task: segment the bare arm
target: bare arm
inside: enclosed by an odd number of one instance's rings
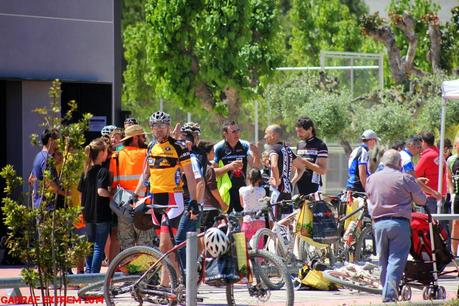
[[[140,196],[146,192],[146,187],[144,184],[145,181],[149,179],[150,175],[149,167],[146,165],[144,167],[143,173],[140,178],[138,182],[137,186],[135,190],[135,193]]]
[[[365,189],[366,185],[367,174],[366,169],[366,165],[359,165],[358,168],[359,175],[360,181],[362,185],[363,189]]]
[[[328,169],[328,162],[327,158],[319,158],[317,159],[317,163],[312,163],[308,160],[305,158],[301,158],[301,160],[305,167],[306,168],[321,175],[325,175]]]
[[[185,174],[185,176],[187,180],[187,184],[190,195],[190,199],[192,200],[196,200],[197,199],[196,194],[197,196],[196,189],[196,182],[192,168],[192,167],[191,163],[188,164],[183,166],[183,170]]]
[[[261,167],[261,161],[259,151],[257,147],[253,144],[250,144],[250,149],[253,155],[252,156],[250,155],[247,157],[248,159],[249,166],[252,168],[260,169]]]
[[[276,186],[276,187],[280,185],[280,179],[278,165],[278,155],[274,153],[271,153],[269,157],[270,160],[271,174],[272,185]]]
[[[111,195],[109,191],[107,189],[103,188],[99,188],[98,187],[97,192],[100,197],[110,197]]]
[[[195,179],[196,183],[196,197],[198,202],[202,202],[204,195],[205,187],[204,180],[201,178],[197,178],[199,179]]]

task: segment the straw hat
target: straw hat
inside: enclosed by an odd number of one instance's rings
[[[120,141],[124,141],[132,137],[141,135],[145,135],[144,129],[139,125],[130,125],[132,126],[128,126],[125,130],[125,137]]]

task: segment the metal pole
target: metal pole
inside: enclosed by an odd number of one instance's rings
[[[322,50],[320,53],[320,62],[321,70],[324,70],[325,62],[325,54]]]
[[[437,191],[442,194],[443,180],[443,164],[444,160],[443,156],[444,148],[444,142],[445,126],[446,104],[446,99],[442,99],[441,110],[441,117],[440,138],[439,159],[439,166],[438,187]],[[441,200],[437,202],[437,213],[440,214],[442,205],[442,200]]]
[[[354,64],[353,58],[351,58],[350,61],[350,74],[351,90],[351,95],[353,99],[354,97],[354,72],[353,68]]]
[[[186,306],[197,306],[197,271],[196,266],[198,249],[197,251],[197,232],[187,232],[186,257]]]
[[[255,125],[254,138],[254,144],[257,145],[259,137],[259,130],[258,113],[258,100],[255,100],[255,120],[254,127]]]
[[[162,112],[164,109],[164,102],[163,98],[160,98],[160,111]]]
[[[378,60],[379,72],[379,82],[380,90],[383,90],[384,88],[384,55],[381,53]]]
[[[187,122],[191,122],[191,113],[189,112],[187,112]]]

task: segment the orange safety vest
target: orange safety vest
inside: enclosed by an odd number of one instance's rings
[[[127,146],[121,150],[113,153],[110,163],[110,171],[114,177],[112,187],[114,190],[118,185],[128,190],[133,191],[137,188],[138,183],[143,171],[143,166],[145,161],[147,150],[142,148],[133,147]],[[117,168],[117,159],[118,161],[118,171]]]

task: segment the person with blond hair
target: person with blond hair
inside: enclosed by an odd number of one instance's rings
[[[100,271],[102,262],[105,257],[104,249],[110,229],[112,214],[109,206],[110,194],[110,174],[107,168],[103,167],[102,164],[107,158],[107,147],[105,142],[102,138],[98,138],[85,147],[86,162],[85,160],[84,172],[81,177],[78,187],[78,191],[81,192],[81,204],[83,208],[83,215],[86,225],[86,234],[89,242],[93,243],[93,247],[86,260],[85,273],[99,273]]]

